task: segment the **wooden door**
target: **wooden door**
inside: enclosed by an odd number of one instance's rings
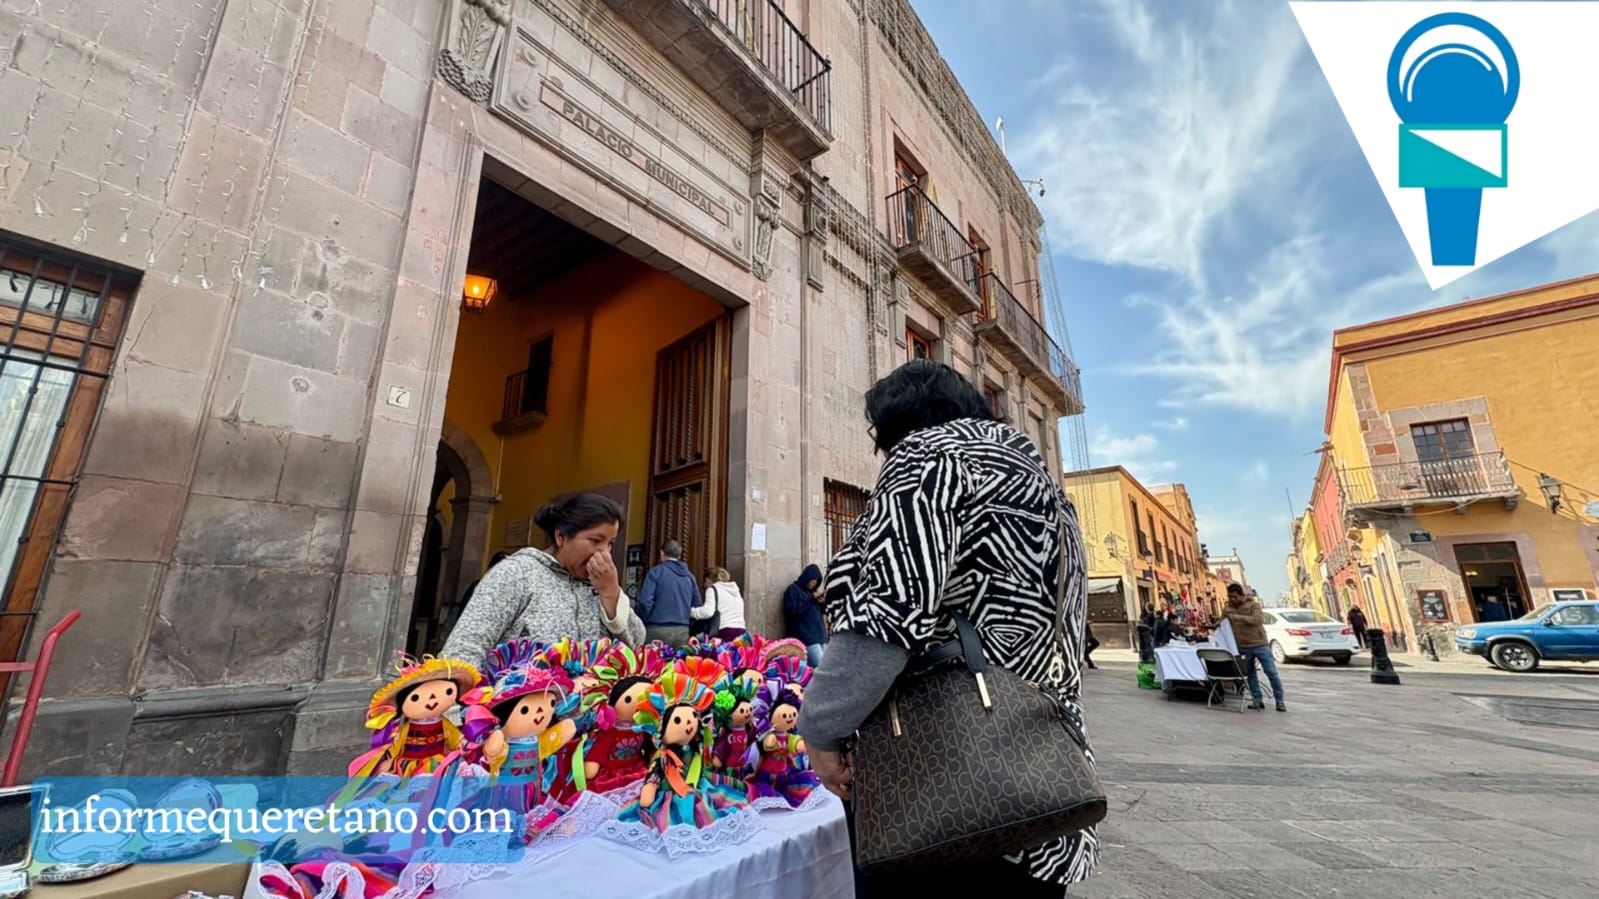
[[[58,256],[0,235],[0,573],[5,585],[0,607],[0,662],[20,658],[34,614],[36,595],[47,571],[107,385],[118,341],[123,333],[134,278],[65,254]]]
[[[677,539],[685,546],[685,561],[698,577],[708,565],[725,565],[726,467],[730,341],[729,318],[724,316],[658,353],[645,556],[652,559],[666,539]]]

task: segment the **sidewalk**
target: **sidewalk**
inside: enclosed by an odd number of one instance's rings
[[[1098,875],[1071,890],[1071,899],[1245,899],[1471,899],[1512,896],[1522,899],[1574,899],[1599,895],[1591,797],[1599,794],[1599,744],[1593,729],[1519,724],[1480,701],[1484,693],[1512,692],[1529,698],[1585,694],[1599,701],[1599,675],[1511,675],[1480,664],[1407,662],[1401,687],[1372,684],[1360,661],[1347,667],[1314,663],[1283,666],[1289,713],[1210,710],[1196,701],[1167,701],[1160,692],[1137,688],[1133,652],[1108,651],[1101,670],[1085,672],[1083,691],[1087,723],[1112,808],[1101,830],[1105,855]]]

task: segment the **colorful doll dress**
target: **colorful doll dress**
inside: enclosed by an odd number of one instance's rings
[[[398,751],[392,764],[390,773],[403,777],[436,772],[450,753],[459,748],[460,738],[453,725],[441,718],[424,722],[411,721],[399,728],[403,741],[395,746]]]
[[[762,748],[760,760],[750,781],[750,800],[781,798],[791,806],[798,809],[820,784],[819,778],[809,769],[807,756],[797,749],[800,737],[792,734],[786,735],[777,734],[777,747],[769,753]]]
[[[720,763],[722,773],[735,779],[743,779],[748,771],[748,759],[749,751],[755,732],[754,727],[746,725],[745,727],[725,730],[717,737],[713,746],[713,757]]]
[[[553,824],[565,812],[565,806],[551,797],[550,793],[556,774],[556,757],[545,755],[540,736],[507,737],[507,757],[498,770],[500,775],[522,781],[528,815],[523,838],[529,841]]]
[[[718,784],[705,782],[699,776],[698,766],[691,764],[686,771],[682,757],[676,749],[668,747],[659,750],[646,781],[657,786],[655,802],[646,808],[637,800],[624,807],[618,815],[618,820],[639,822],[658,833],[664,833],[668,828],[681,825],[705,828],[744,809],[744,799],[737,791]]]
[[[649,771],[649,765],[645,753],[645,736],[629,727],[610,727],[596,732],[585,754],[586,760],[598,763],[599,771],[587,785],[587,790],[603,794],[629,786],[645,778]]]

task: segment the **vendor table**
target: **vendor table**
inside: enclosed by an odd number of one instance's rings
[[[455,895],[460,899],[560,899],[584,897],[627,897],[631,899],[702,899],[709,896],[736,896],[740,899],[847,899],[854,894],[853,867],[850,842],[842,803],[829,793],[820,806],[801,812],[767,811],[759,813],[765,827],[745,842],[710,854],[686,854],[673,858],[661,853],[649,853],[599,837],[585,838],[561,854],[520,870],[514,866],[494,876],[474,882]]]
[[[1155,649],[1157,680],[1162,682],[1175,681],[1203,682],[1208,679],[1205,666],[1198,656],[1198,650],[1204,648],[1223,648],[1236,656],[1239,652],[1230,622],[1224,622],[1212,635],[1209,641],[1197,644],[1175,643]]]
[[[1174,681],[1187,681],[1202,682],[1207,679],[1206,669],[1197,652],[1202,646],[1183,643],[1170,645],[1155,649],[1156,678],[1163,683]]]

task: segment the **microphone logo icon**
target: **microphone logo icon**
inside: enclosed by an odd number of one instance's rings
[[[1424,18],[1402,36],[1393,49],[1388,68],[1388,96],[1399,119],[1399,187],[1424,189],[1432,265],[1437,266],[1475,266],[1483,189],[1508,186],[1508,129],[1505,123],[1516,102],[1520,85],[1519,63],[1509,41],[1489,22],[1467,13],[1449,12]]]

